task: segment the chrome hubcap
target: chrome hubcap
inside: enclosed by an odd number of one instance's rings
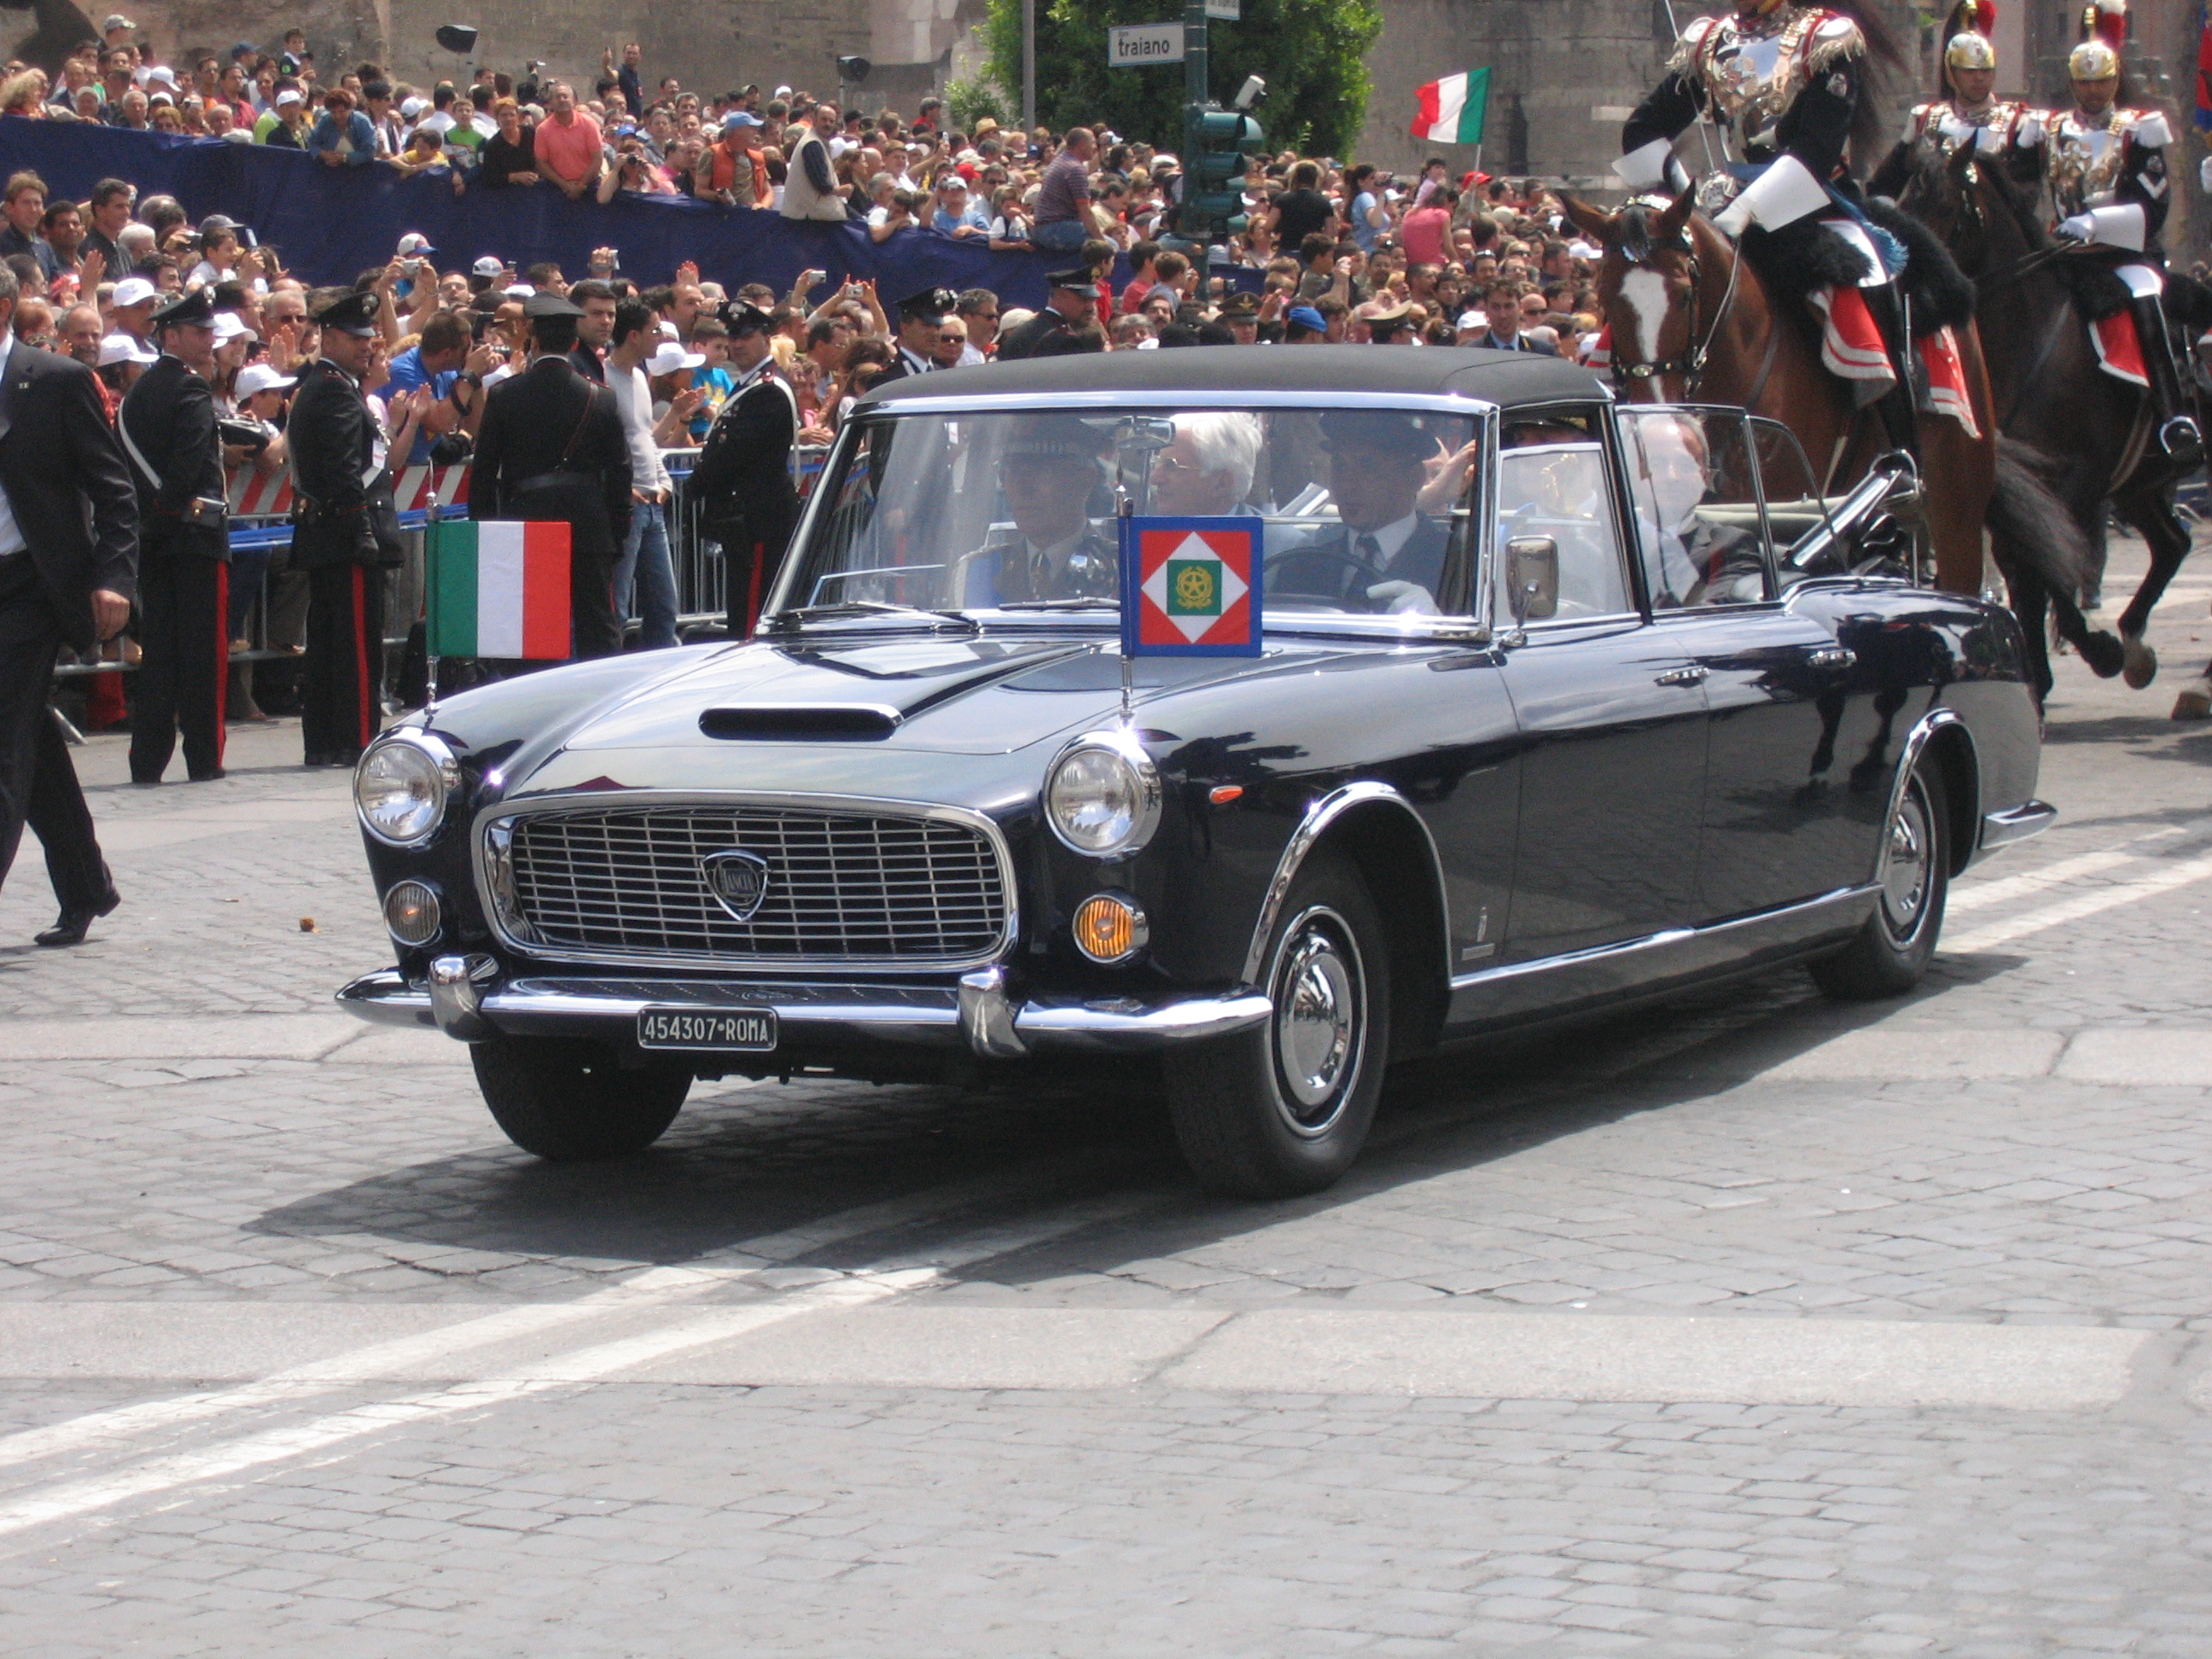
[[[1273,1049],[1284,1109],[1291,1127],[1303,1136],[1325,1133],[1341,1111],[1349,1083],[1358,1068],[1364,1025],[1364,976],[1347,927],[1334,912],[1317,908],[1301,916],[1286,935],[1274,984]]]
[[[1922,783],[1917,777],[1909,783],[1886,836],[1882,878],[1882,905],[1886,921],[1893,934],[1901,940],[1910,938],[1917,927],[1928,900],[1931,873],[1930,847],[1931,816]]]

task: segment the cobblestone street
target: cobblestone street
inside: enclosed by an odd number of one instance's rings
[[[1931,982],[1896,1004],[1831,1004],[1799,968],[1546,1040],[1401,1068],[1363,1161],[1325,1195],[1258,1206],[1200,1196],[1153,1101],[817,1083],[699,1083],[672,1133],[637,1159],[555,1168],[510,1147],[483,1109],[462,1046],[436,1033],[369,1028],[332,1007],[337,985],[389,962],[342,772],[298,769],[298,727],[234,728],[226,781],[132,789],[117,737],[77,751],[125,903],[76,951],[29,947],[53,909],[33,848],[0,902],[0,1646],[14,1659],[134,1654],[973,1656],[1324,1655],[2212,1656],[2212,725],[2169,722],[2174,690],[2212,653],[2212,576],[2187,567],[2153,626],[2162,673],[2141,693],[2060,659],[2039,793],[2061,810],[2052,831],[1960,879]],[[2119,544],[2111,591],[2132,585],[2142,549]]]

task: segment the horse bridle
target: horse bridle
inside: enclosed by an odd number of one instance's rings
[[[1699,339],[1702,293],[1700,264],[1686,223],[1668,242],[1656,245],[1650,240],[1646,225],[1633,220],[1620,248],[1631,268],[1651,268],[1655,252],[1677,249],[1686,255],[1689,291],[1688,351],[1678,357],[1623,365],[1615,355],[1610,368],[1614,383],[1625,392],[1633,384],[1670,374],[1682,377],[1684,402],[1692,401],[1713,344],[1730,308],[1741,268],[1741,255],[1731,263],[1728,288],[1709,331]]]

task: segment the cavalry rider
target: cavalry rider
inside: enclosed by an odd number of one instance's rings
[[[2161,112],[2123,106],[2121,48],[2126,32],[2125,0],[2096,0],[2084,15],[2091,34],[2073,49],[2067,64],[2075,106],[2053,114],[2046,123],[2043,148],[2057,234],[2096,249],[2126,288],[2130,301],[2125,313],[2091,325],[2101,367],[2119,379],[2145,386],[2155,422],[2156,441],[2177,475],[2202,463],[2202,434],[2186,404],[2162,307],[2164,254],[2157,241],[2172,198],[2166,150],[2172,136]],[[2123,319],[2132,319],[2132,341]]]
[[[1718,17],[1699,17],[1685,29],[1664,77],[1627,120],[1615,172],[1634,191],[1685,189],[1689,182],[1672,152],[1673,141],[1705,111],[1735,133],[1743,159],[1727,170],[1741,185],[1713,222],[1733,240],[1752,224],[1801,248],[1826,228],[1863,256],[1868,270],[1855,288],[1822,287],[1809,297],[1826,316],[1821,358],[1830,371],[1856,384],[1860,404],[1877,402],[1890,445],[1917,453],[1907,339],[1890,252],[1902,266],[1902,250],[1836,191],[1869,66],[1868,40],[1859,21],[1844,9],[1782,0],[1738,0],[1735,10]]]
[[[1970,144],[2019,185],[2039,185],[2042,171],[2043,118],[2023,103],[1994,97],[1997,61],[1991,35],[1996,21],[1995,0],[1958,0],[1946,21],[1940,76],[1943,97],[1915,105],[1908,114],[1896,149],[1869,182],[1871,193],[1896,197],[1923,155],[1931,153],[1948,161]]]

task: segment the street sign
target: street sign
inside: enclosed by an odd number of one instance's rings
[[[1184,25],[1181,21],[1115,27],[1109,29],[1109,67],[1136,67],[1179,64],[1184,60]]]
[[[1204,0],[1204,15],[1210,20],[1232,21],[1241,21],[1241,0]]]

